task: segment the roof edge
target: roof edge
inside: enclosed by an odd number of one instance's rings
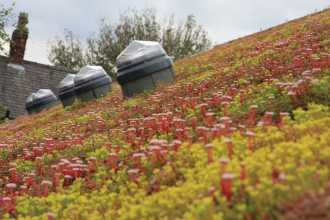
[[[68,72],[69,73],[76,73],[76,71],[71,70],[61,66],[57,66],[44,64],[32,61],[24,60],[23,62],[23,66],[26,65],[34,65],[47,68],[55,70],[64,71]],[[0,55],[0,60],[4,60],[5,62],[9,63],[9,58],[6,56]]]

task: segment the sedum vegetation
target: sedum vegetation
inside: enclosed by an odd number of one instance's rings
[[[330,118],[329,103],[330,43],[330,9],[226,44],[194,57],[177,61],[175,65],[177,75],[175,84],[162,87],[127,100],[123,99],[118,87],[107,97],[87,103],[75,103],[72,107],[65,109],[57,107],[34,116],[20,118],[0,126],[0,213],[2,219],[246,219],[283,219],[298,200],[308,199],[305,193],[314,192],[324,196],[330,177]],[[318,209],[318,216],[327,211]]]

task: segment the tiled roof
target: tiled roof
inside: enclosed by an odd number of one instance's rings
[[[25,73],[20,73],[12,69],[7,67],[8,62],[8,58],[4,56],[0,56],[0,104],[8,108],[9,108],[12,117],[16,117],[20,115],[26,114],[25,107],[25,102],[26,98],[30,93],[34,92],[39,89],[44,88],[48,88],[52,90],[57,95],[57,90],[56,88],[59,82],[65,77],[67,73],[73,72],[64,68],[47,65],[29,61],[24,61],[22,65],[25,69]]]

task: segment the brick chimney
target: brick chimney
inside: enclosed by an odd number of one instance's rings
[[[28,23],[28,14],[23,12],[22,11],[19,15],[17,26],[12,35],[10,45],[9,62],[15,64],[22,64],[24,59],[25,50],[26,44],[28,37],[29,32],[27,27],[26,26]]]

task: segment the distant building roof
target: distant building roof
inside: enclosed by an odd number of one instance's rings
[[[51,89],[57,95],[57,86],[61,80],[65,77],[67,73],[73,72],[64,68],[52,66],[24,60],[21,65],[15,64],[9,64],[9,58],[4,56],[0,56],[0,105],[7,107],[10,111],[10,117],[16,117],[20,115],[26,114],[25,105],[25,101],[28,96],[33,92],[39,89]]]

